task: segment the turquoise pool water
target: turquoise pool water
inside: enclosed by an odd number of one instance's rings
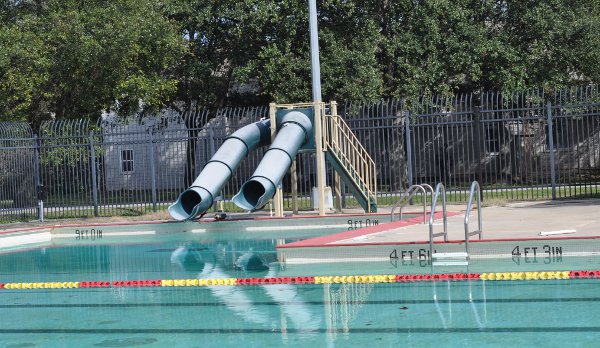
[[[0,308],[2,315],[0,331],[0,347],[301,347],[362,347],[367,345],[421,347],[505,347],[510,346],[595,347],[600,336],[600,279],[581,279],[577,280],[493,282],[474,281],[422,283],[231,286],[180,288],[135,288],[0,290]],[[298,266],[294,268],[278,263],[275,245],[283,241],[273,237],[254,240],[205,234],[192,239],[173,236],[158,243],[89,245],[44,248],[0,255],[0,282],[79,281],[286,276],[301,273],[307,275],[328,274],[403,273],[405,266],[389,263]],[[592,257],[574,260],[566,259],[548,266],[555,270],[569,269],[572,264],[598,265],[597,260]],[[481,260],[468,267],[502,271],[513,261]],[[431,271],[431,266],[424,265],[419,269]],[[302,237],[288,237],[288,241]]]

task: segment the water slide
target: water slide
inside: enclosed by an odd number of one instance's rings
[[[235,132],[226,139],[222,145],[209,161],[190,187],[179,195],[177,201],[168,208],[169,213],[175,220],[187,220],[192,219],[203,214],[212,206],[214,199],[248,153],[260,145],[267,145],[270,141],[270,120],[262,120],[257,122],[243,127]]]
[[[202,215],[212,206],[214,199],[248,153],[257,147],[269,144],[270,140],[270,120],[261,120],[238,130],[228,137],[204,168],[189,188],[180,194],[176,202],[168,208],[170,215],[177,220],[190,220]],[[274,194],[277,187],[301,147],[308,143],[313,135],[312,122],[307,115],[299,111],[289,111],[277,120],[278,133],[269,149],[265,154],[251,178],[243,185],[240,191],[233,199],[234,203],[245,210],[252,211],[259,209],[266,204]]]
[[[245,210],[254,211],[263,207],[274,194],[277,187],[290,166],[299,150],[308,143],[313,135],[313,130],[312,123],[306,114],[298,111],[292,111],[285,114],[278,122],[278,131],[277,135],[253,174],[248,181],[243,184],[239,192],[233,198],[233,202],[239,207]]]

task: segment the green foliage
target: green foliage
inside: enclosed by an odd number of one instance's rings
[[[49,81],[49,74],[52,64],[51,59],[45,54],[47,49],[41,37],[34,31],[39,24],[37,19],[32,17],[26,17],[18,24],[11,24],[0,27],[0,66],[0,114],[3,115],[3,120],[30,120],[34,113],[39,112],[44,106],[49,95],[45,88]]]
[[[102,110],[117,109],[130,111],[138,108],[141,99],[147,108],[160,108],[170,101],[176,90],[176,81],[171,73],[174,66],[184,52],[184,47],[176,26],[162,14],[161,8],[154,1],[146,0],[89,1],[84,2],[73,0],[48,0],[16,5],[15,14],[7,19],[0,29],[0,84],[0,113],[15,119],[22,119],[38,125],[40,120],[52,117],[61,118],[97,118]]]
[[[0,113],[4,119],[27,120],[35,125],[47,118],[97,118],[103,110],[115,109],[126,113],[139,110],[140,104],[146,109],[157,109],[169,104],[183,109],[250,103],[310,101],[311,97],[311,74],[309,54],[308,9],[306,0],[168,0],[159,2],[148,0],[34,0],[14,1],[0,0]],[[600,3],[596,0],[418,0],[322,0],[317,3],[323,99],[351,100],[390,97],[406,98],[422,94],[447,94],[485,90],[509,91],[532,87],[550,88],[574,84],[598,83],[600,76]]]
[[[424,93],[446,95],[458,92],[471,92],[483,89],[505,91],[535,87],[550,87],[597,82],[600,77],[600,69],[596,63],[600,57],[600,46],[596,44],[600,35],[599,21],[600,9],[597,1],[516,1],[432,0],[416,1],[408,0],[390,1],[378,0],[356,1],[324,0],[318,4],[320,47],[323,99],[351,100],[390,97],[404,98]],[[260,92],[279,102],[310,100],[310,77],[307,3],[293,1],[272,3],[254,2],[259,7],[270,7],[273,12],[256,25],[265,33],[264,40],[255,42],[261,47],[255,57],[236,69],[234,74],[242,81],[256,78],[260,85]]]

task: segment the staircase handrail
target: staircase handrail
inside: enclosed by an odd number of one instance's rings
[[[371,157],[344,120],[336,114],[325,115],[323,118],[323,147],[325,151],[332,151],[347,165],[358,175],[351,177],[360,189],[366,191],[367,199],[372,198],[375,204],[377,203],[376,174],[375,162]]]

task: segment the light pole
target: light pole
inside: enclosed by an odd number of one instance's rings
[[[319,214],[324,215],[325,207],[332,208],[332,199],[325,199],[326,193],[325,188],[327,184],[326,181],[325,158],[321,145],[322,139],[317,137],[322,137],[321,128],[321,117],[325,116],[319,112],[320,107],[317,108],[318,103],[322,102],[321,91],[319,51],[318,36],[317,17],[316,0],[308,0],[309,6],[309,22],[310,44],[311,71],[312,79],[312,92],[313,102],[315,106],[315,118],[316,128],[320,130],[315,132],[317,148],[316,153],[317,182],[318,190],[318,200]]]
[[[312,90],[313,102],[321,102],[321,91],[320,70],[319,53],[318,34],[317,19],[316,0],[309,0],[309,22],[310,44],[311,71],[312,77]]]

